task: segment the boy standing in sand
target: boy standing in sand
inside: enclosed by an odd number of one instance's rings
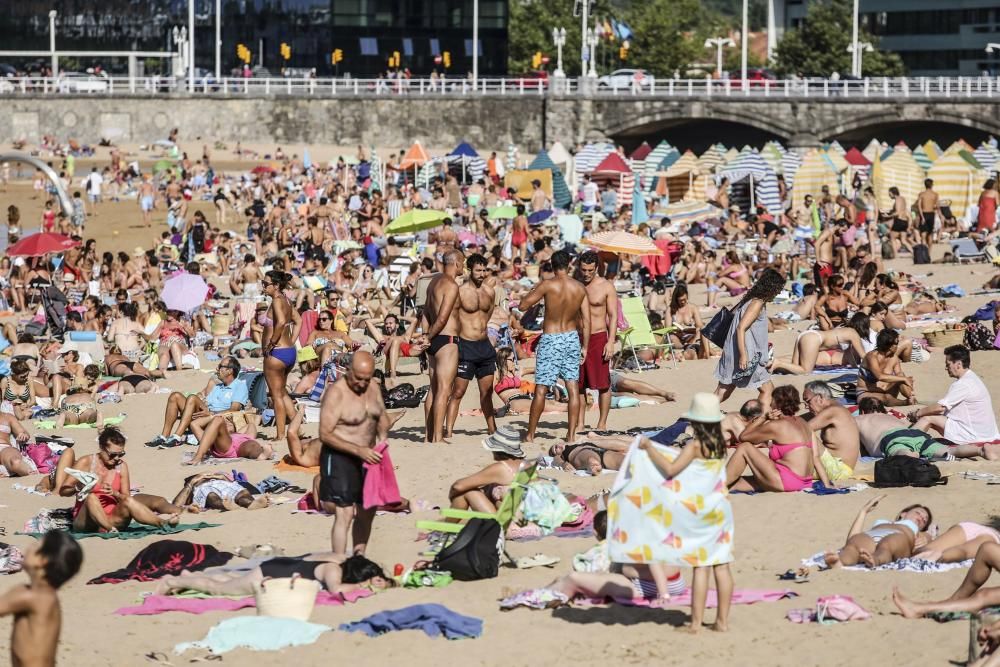
[[[11,641],[11,664],[15,667],[43,667],[54,666],[61,627],[61,610],[56,591],[79,571],[82,560],[82,550],[74,538],[67,533],[59,531],[50,531],[26,555],[23,566],[30,579],[29,584],[12,588],[0,597],[0,617],[13,614],[14,620]]]

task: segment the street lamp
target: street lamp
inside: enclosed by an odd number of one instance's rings
[[[49,19],[50,43],[51,61],[50,68],[52,77],[58,77],[58,59],[56,53],[56,46],[55,21],[57,14],[57,10],[50,10],[48,15]]]
[[[565,77],[562,64],[562,49],[566,42],[566,32],[565,28],[559,28],[553,27],[552,32],[552,36],[553,42],[557,50],[557,67],[554,73],[554,77]]]
[[[189,58],[188,65],[188,89],[191,94],[195,89],[195,15],[194,0],[188,0],[188,36],[189,40],[188,45]]]
[[[187,28],[183,26],[180,27],[174,26],[172,30],[172,39],[173,43],[176,47],[179,61],[174,71],[174,76],[180,78],[186,69],[186,65],[189,54],[187,47]]]
[[[589,28],[586,32],[584,37],[590,57],[589,62],[589,69],[586,73],[587,77],[597,78],[596,61],[596,48],[599,42],[596,30]]]
[[[748,49],[748,0],[743,0],[742,5],[742,21],[741,44],[741,79],[743,87],[747,85]]]
[[[851,44],[847,50],[852,53],[852,59],[851,70],[852,76],[860,78],[861,74],[861,60],[859,44],[859,0],[853,0],[852,25],[852,37]]]
[[[479,17],[479,0],[473,0],[473,21],[472,44],[472,79],[474,88],[478,78],[478,39]]]
[[[578,5],[581,9],[581,76],[588,76],[588,61],[593,62],[594,58],[594,54],[591,49],[588,38],[589,8],[591,0],[577,0],[578,4],[574,6],[574,11]]]
[[[722,78],[723,56],[723,48],[735,46],[735,42],[729,38],[723,38],[711,38],[705,40],[704,47],[709,48],[716,47],[717,65],[716,72],[718,77]]]
[[[988,43],[985,49],[985,53],[993,53],[995,50],[1000,49],[1000,43]]]
[[[222,45],[221,28],[221,0],[216,0],[215,9],[215,76],[216,82],[221,81],[221,49]]]
[[[852,77],[861,78],[862,74],[862,57],[864,52],[870,52],[874,51],[874,46],[869,42],[857,42],[856,44],[848,45],[847,51],[852,53]]]

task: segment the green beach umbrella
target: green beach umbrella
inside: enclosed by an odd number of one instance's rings
[[[488,219],[492,220],[503,219],[514,219],[517,215],[517,209],[513,206],[498,206],[489,211]]]
[[[448,215],[442,211],[423,209],[412,209],[405,212],[392,221],[383,232],[387,234],[402,234],[413,233],[437,227],[441,225]]]

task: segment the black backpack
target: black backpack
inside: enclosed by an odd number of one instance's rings
[[[895,259],[895,251],[891,243],[886,239],[881,246],[881,254],[883,259]]]
[[[915,264],[930,264],[931,262],[930,254],[928,246],[924,244],[917,244],[913,246],[912,255],[914,265]]]
[[[943,478],[939,469],[936,465],[923,459],[908,456],[896,455],[877,460],[875,464],[873,487],[901,487],[905,486],[926,487],[947,483],[947,478]]]
[[[417,408],[423,401],[429,387],[423,387],[416,391],[411,383],[402,383],[387,391],[384,386],[382,388],[384,405],[388,409],[411,408]]]
[[[464,526],[451,543],[444,547],[435,559],[430,569],[450,572],[453,578],[460,581],[471,581],[497,577],[501,555],[503,551],[504,539],[499,522],[493,519],[473,518]]]

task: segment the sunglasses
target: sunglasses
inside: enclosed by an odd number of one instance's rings
[[[108,452],[107,454],[108,458],[112,459],[117,460],[121,459],[125,457],[126,453],[124,450],[119,452]]]
[[[261,283],[262,287],[267,288],[274,284],[271,282],[262,281]]]
[[[319,316],[318,321],[331,321],[331,318],[329,317],[320,317]]]

